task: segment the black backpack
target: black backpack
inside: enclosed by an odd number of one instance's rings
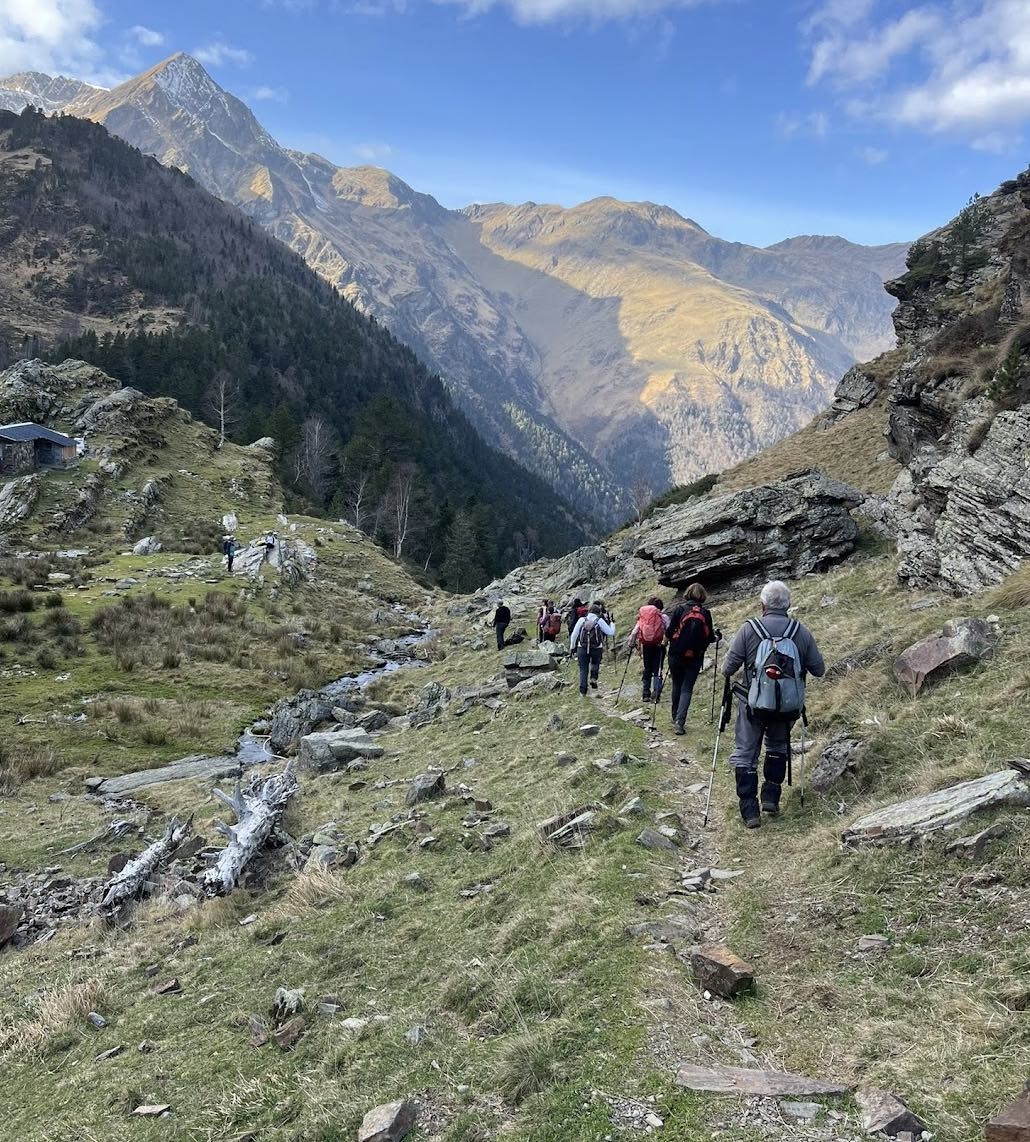
[[[670,634],[670,652],[673,656],[691,659],[701,657],[712,640],[712,630],[708,614],[700,604],[693,603],[683,609]]]

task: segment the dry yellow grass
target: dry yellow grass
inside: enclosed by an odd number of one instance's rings
[[[99,1005],[104,993],[104,985],[99,978],[91,977],[83,981],[45,993],[40,1000],[38,1009],[32,1018],[26,1021],[14,1022],[0,1029],[0,1059],[35,1054],[43,1048],[54,1035],[73,1026]]]

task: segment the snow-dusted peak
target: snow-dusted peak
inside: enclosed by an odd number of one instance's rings
[[[52,76],[38,72],[23,72],[0,80],[0,108],[19,112],[28,105],[39,107],[48,114],[65,110],[76,103],[96,95],[104,90],[98,86],[62,76]]]
[[[225,94],[200,63],[193,57],[180,51],[156,66],[149,73],[152,79],[173,102],[187,110],[208,106],[212,100]]]

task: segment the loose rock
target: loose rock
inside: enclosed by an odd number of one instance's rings
[[[946,623],[940,635],[932,636],[908,648],[897,660],[894,667],[896,677],[911,688],[913,694],[917,693],[927,681],[934,682],[953,672],[976,664],[993,653],[997,643],[997,636],[989,624],[983,620],[972,618],[959,618]]]
[[[897,1095],[887,1091],[869,1087],[857,1089],[855,1099],[862,1113],[862,1124],[867,1133],[881,1133],[894,1137],[904,1131],[919,1135],[925,1128],[925,1124],[905,1104]]]
[[[411,806],[426,800],[444,795],[446,791],[446,782],[444,773],[423,773],[413,779],[406,796],[406,803]]]
[[[366,1113],[358,1132],[358,1142],[399,1142],[407,1136],[415,1126],[418,1112],[418,1105],[410,1099],[379,1106]]]
[[[723,945],[709,945],[694,952],[691,958],[691,964],[696,979],[701,987],[723,998],[732,998],[754,987],[754,975],[752,967]]]

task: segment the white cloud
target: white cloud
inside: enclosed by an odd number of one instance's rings
[[[507,8],[517,23],[525,25],[539,25],[577,19],[583,19],[593,23],[624,20],[655,15],[673,9],[695,8],[706,4],[723,2],[723,0],[436,0],[437,3],[454,4],[464,8],[469,16],[476,15],[497,8]]]
[[[855,153],[860,159],[871,166],[880,165],[887,161],[889,154],[886,149],[873,146],[864,146],[857,149]]]
[[[393,149],[388,143],[360,143],[351,148],[357,157],[369,162],[379,162],[386,159],[393,153]]]
[[[288,101],[289,93],[285,88],[263,85],[256,88],[251,92],[251,96],[254,100],[284,103]]]
[[[66,71],[78,77],[103,82],[107,79],[100,66],[101,51],[92,37],[102,22],[101,14],[92,0],[0,0],[0,74],[29,70],[52,72]]]
[[[1018,142],[1020,130],[1030,119],[1030,2],[1026,0],[931,0],[894,18],[880,18],[878,0],[834,0],[822,4],[802,27],[811,49],[809,83],[828,83],[847,96],[847,105],[854,116],[925,131],[958,135],[981,149],[1006,149]]]
[[[827,137],[830,127],[830,121],[828,115],[821,111],[802,114],[794,114],[780,113],[775,120],[776,133],[781,139],[788,140],[799,138],[808,138],[823,139]]]
[[[248,50],[231,45],[220,39],[216,39],[196,49],[192,53],[195,58],[204,65],[217,67],[225,65],[246,66],[253,62],[253,55]]]
[[[163,34],[157,31],[141,25],[136,25],[128,29],[128,34],[133,38],[141,45],[147,47],[153,47],[162,46],[165,42],[165,38]]]

